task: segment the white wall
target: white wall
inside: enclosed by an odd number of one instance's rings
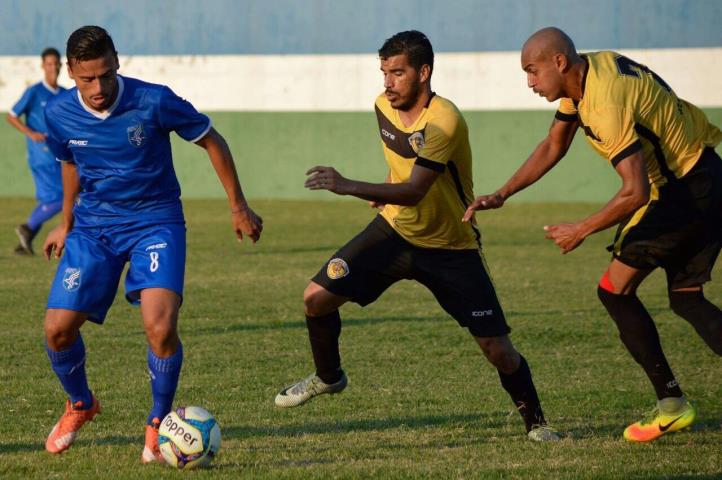
[[[166,84],[193,103],[199,109],[209,111],[367,111],[371,109],[374,98],[382,89],[382,79],[376,54],[342,54],[338,55],[215,55],[193,56],[121,56],[121,73],[149,81]],[[520,69],[518,52],[485,52],[481,53],[437,53],[432,85],[436,92],[450,99],[463,110],[517,110],[554,108],[526,88],[525,74]],[[618,50],[624,54],[650,67],[670,84],[679,96],[701,107],[722,107],[722,48]],[[0,110],[8,110],[26,87],[42,78],[38,56],[0,56]],[[73,85],[63,70],[60,82],[66,86]]]

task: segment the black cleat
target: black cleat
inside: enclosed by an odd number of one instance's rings
[[[19,241],[19,247],[23,249],[26,255],[35,255],[32,246],[32,241],[35,237],[35,233],[26,224],[22,224],[15,228],[15,233],[17,234]],[[19,254],[17,247],[15,252]]]
[[[14,250],[14,254],[20,256],[30,256],[30,255],[21,245],[17,245]]]

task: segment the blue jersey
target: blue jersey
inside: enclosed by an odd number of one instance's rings
[[[185,140],[195,143],[211,129],[210,119],[196,110],[191,104],[173,93],[168,87],[144,82],[136,79],[118,76],[118,95],[112,106],[102,114],[91,109],[84,103],[76,87],[59,95],[47,105],[45,113],[49,133],[48,145],[58,160],[73,162],[77,167],[81,188],[74,212],[76,227],[90,227],[129,224],[179,223],[184,221],[180,198],[180,188],[172,163],[170,133],[174,131]]]
[[[62,184],[59,164],[55,160],[54,155],[50,152],[46,142],[36,142],[26,136],[28,162],[31,170],[36,188],[36,196],[39,201],[48,203],[62,199]],[[46,103],[65,89],[61,87],[54,89],[43,81],[30,86],[23,94],[19,101],[10,110],[10,115],[17,117],[25,116],[25,124],[32,130],[47,134],[47,128],[44,115],[44,110]]]
[[[26,89],[19,101],[12,107],[10,114],[16,117],[26,115],[25,124],[32,130],[44,133],[47,133],[46,121],[43,112],[47,102],[61,92],[66,90],[62,87],[58,86],[55,90],[44,81],[35,84]]]

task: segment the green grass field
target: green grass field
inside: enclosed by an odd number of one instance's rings
[[[682,385],[700,412],[693,430],[668,435],[653,444],[633,445],[621,440],[622,428],[654,405],[654,393],[640,369],[622,347],[615,328],[596,298],[596,284],[609,258],[604,248],[612,232],[592,236],[580,249],[565,257],[543,237],[542,224],[583,217],[597,207],[589,204],[514,204],[480,216],[486,254],[513,332],[512,339],[530,362],[549,421],[566,436],[559,444],[533,444],[525,439],[522,425],[493,368],[484,361],[471,337],[443,312],[426,289],[408,281],[397,284],[376,303],[362,310],[353,304],[343,308],[342,356],[351,383],[342,395],[321,397],[300,408],[280,411],[272,402],[279,388],[311,372],[312,364],[302,310],[302,290],[323,261],[370,220],[373,214],[362,202],[253,201],[267,226],[260,244],[237,243],[231,233],[224,201],[191,200],[185,204],[189,230],[185,301],[180,324],[186,357],[176,404],[200,404],[215,414],[224,432],[221,453],[211,468],[182,474],[194,478],[301,478],[356,477],[399,478],[721,478],[722,392],[720,361],[694,333],[691,327],[668,311],[663,274],[655,273],[639,292],[657,322],[670,361]],[[22,221],[32,205],[30,200],[0,199],[0,329],[0,382],[3,394],[0,419],[0,478],[174,478],[181,474],[162,466],[140,466],[144,420],[151,402],[145,367],[145,343],[137,309],[124,303],[121,291],[103,327],[88,324],[83,329],[88,355],[87,368],[92,388],[103,403],[104,413],[84,428],[73,449],[58,457],[44,452],[44,439],[61,411],[64,395],[50,368],[43,346],[42,320],[45,300],[56,263],[12,256],[13,227]],[[722,304],[720,282],[708,285],[707,296]]]

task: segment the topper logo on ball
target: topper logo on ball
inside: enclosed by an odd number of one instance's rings
[[[189,447],[193,447],[193,446],[198,440],[197,436],[192,432],[188,432],[181,426],[169,416],[165,420],[165,425],[167,428],[167,432],[173,435],[174,437],[179,438]]]

